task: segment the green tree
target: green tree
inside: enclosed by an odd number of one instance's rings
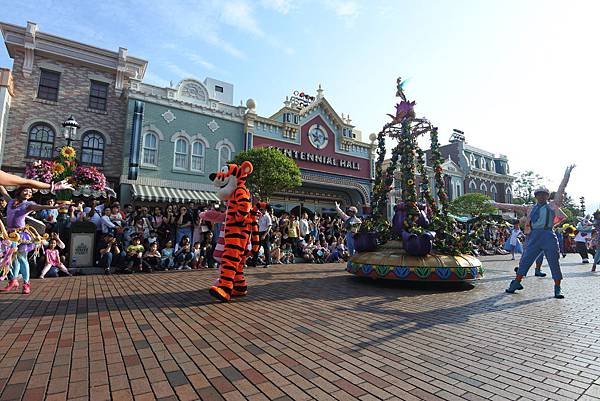
[[[577,225],[578,221],[577,217],[581,215],[581,209],[575,203],[571,197],[566,193],[565,194],[563,199],[563,203],[561,209],[567,216],[563,224],[567,224]]]
[[[530,171],[518,172],[514,175],[517,177],[513,184],[514,198],[514,203],[519,204],[526,204],[534,202],[534,190],[543,184],[544,178],[540,175],[529,170]]]
[[[495,214],[497,212],[496,208],[489,203],[490,198],[484,194],[476,193],[468,193],[453,200],[450,204],[449,211],[453,214],[459,216],[472,216],[472,217],[491,214]]]
[[[254,171],[248,178],[247,185],[251,193],[255,196],[264,201],[268,201],[271,196],[276,192],[297,187],[301,185],[301,181],[300,170],[293,160],[274,148],[260,147],[238,153],[232,161],[239,164],[246,160],[251,162],[254,167]]]

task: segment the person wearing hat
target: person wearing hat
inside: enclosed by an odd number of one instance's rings
[[[490,202],[495,206],[503,210],[525,213],[530,232],[526,240],[524,252],[520,260],[515,279],[510,284],[506,291],[508,293],[513,293],[517,290],[523,289],[521,282],[534,262],[539,256],[542,251],[545,255],[555,283],[554,290],[554,297],[560,299],[564,298],[561,288],[562,274],[560,269],[558,240],[553,230],[554,226],[566,218],[565,213],[560,209],[564,195],[564,191],[569,180],[571,171],[576,166],[572,165],[565,170],[565,174],[554,199],[549,202],[550,192],[547,188],[542,186],[535,190],[534,195],[536,199],[536,204],[531,206],[505,204]]]
[[[356,215],[358,213],[358,209],[352,205],[347,209],[347,213],[344,213],[339,206],[339,202],[335,202],[336,210],[342,219],[344,223],[344,228],[346,231],[346,246],[348,249],[349,256],[352,256],[355,252],[354,243],[354,239],[353,237],[358,231],[362,222]]]

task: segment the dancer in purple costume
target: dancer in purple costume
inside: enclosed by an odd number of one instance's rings
[[[23,294],[30,294],[30,282],[29,284],[30,273],[29,264],[27,258],[27,254],[36,248],[35,239],[28,231],[25,220],[28,214],[42,210],[53,209],[57,209],[61,205],[47,206],[38,205],[34,202],[29,200],[32,196],[33,192],[31,188],[23,187],[16,188],[15,199],[12,199],[4,187],[0,185],[0,193],[4,199],[8,201],[6,212],[7,231],[10,238],[10,233],[18,233],[19,241],[17,255],[12,261],[11,270],[12,277],[7,286],[0,291],[9,291],[14,289],[18,289],[19,285],[17,278],[20,272],[24,281],[23,288]],[[51,189],[56,189],[56,185],[51,185]]]

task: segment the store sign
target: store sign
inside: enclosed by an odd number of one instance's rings
[[[275,147],[285,155],[293,159],[316,163],[320,164],[327,165],[359,171],[360,169],[360,163],[353,161],[349,161],[337,158],[327,156],[319,155],[307,152],[292,150],[283,148],[279,148]]]
[[[305,107],[315,100],[315,97],[299,91],[294,91],[292,97],[290,98],[291,106],[295,108],[300,109]]]

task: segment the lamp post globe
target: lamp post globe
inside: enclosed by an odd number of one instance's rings
[[[62,123],[63,128],[63,133],[68,146],[71,146],[71,142],[76,138],[76,133],[78,128],[80,128],[80,124],[76,121],[72,114],[67,120]]]

